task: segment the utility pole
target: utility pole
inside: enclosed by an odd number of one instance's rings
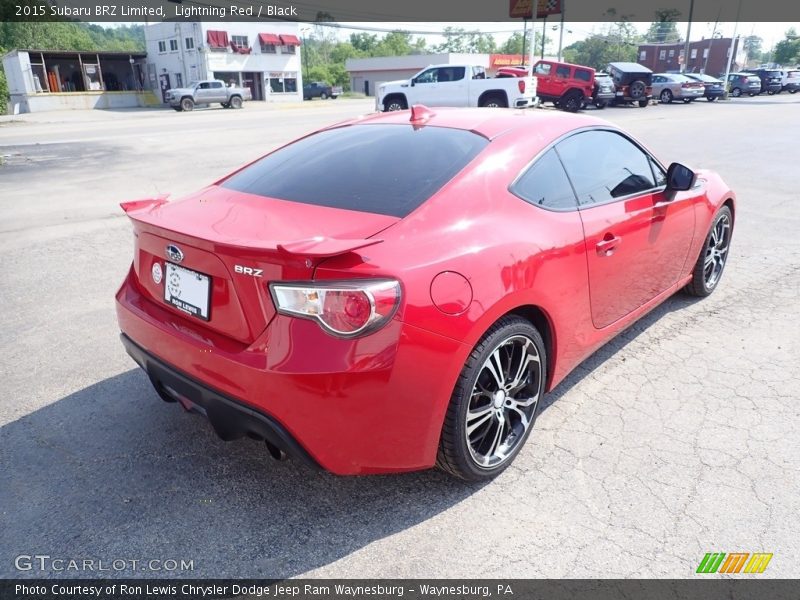
[[[686,39],[684,49],[684,58],[683,62],[681,66],[681,73],[685,73],[687,69],[689,59],[691,27],[692,21],[694,4],[694,0],[690,0],[689,19],[688,21]]]
[[[545,50],[546,30],[546,25],[547,15],[545,15],[543,19],[542,35],[541,52],[541,59],[544,59]]]
[[[738,4],[735,25],[730,47],[729,52],[724,81],[725,83],[725,94],[724,98],[727,99],[728,94],[730,70],[734,52],[734,48],[738,27],[738,22],[739,22],[742,0],[738,0]]]
[[[526,54],[527,29],[527,18],[523,18],[523,30],[522,51],[521,53],[523,58],[522,62],[524,65],[524,58]]]
[[[561,0],[561,10],[560,29],[557,59],[560,62],[562,58],[563,36],[564,31],[565,11],[565,0]]]

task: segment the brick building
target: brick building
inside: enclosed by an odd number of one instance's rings
[[[724,75],[731,46],[731,38],[709,38],[689,43],[689,55],[686,68],[687,72],[705,73],[715,76]],[[669,72],[680,72],[685,45],[682,41],[675,43],[652,43],[639,45],[638,54],[638,63],[643,65],[658,73]],[[733,72],[745,67],[746,55],[740,37],[734,41],[731,71]]]

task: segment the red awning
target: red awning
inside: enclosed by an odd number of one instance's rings
[[[211,48],[227,48],[229,44],[227,32],[223,31],[213,30],[207,30],[207,42]]]
[[[280,39],[283,45],[288,45],[286,46],[292,45],[297,46],[301,45],[301,41],[295,35],[287,34],[281,34]]]
[[[259,36],[260,43],[266,45],[281,45],[281,41],[278,35],[270,33],[260,33]]]

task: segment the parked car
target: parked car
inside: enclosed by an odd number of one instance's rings
[[[591,101],[594,106],[599,109],[605,108],[615,97],[616,91],[612,77],[608,74],[604,72],[595,72],[595,81],[592,94]]]
[[[342,93],[342,86],[332,86],[324,82],[312,82],[303,86],[303,96],[304,100],[309,100],[315,98],[319,98],[323,100],[330,98],[335,99]]]
[[[709,75],[697,73],[686,73],[685,76],[701,83],[704,85],[704,95],[708,102],[713,102],[724,95],[724,84],[722,80],[713,77]]]
[[[575,112],[581,109],[593,95],[595,70],[589,67],[567,63],[547,60],[541,60],[533,65],[533,73],[537,80],[537,96],[544,102],[551,102],[557,107],[570,112]]]
[[[526,108],[534,104],[537,92],[536,79],[530,76],[515,78],[504,77],[496,78],[488,78],[484,67],[470,64],[444,64],[430,66],[422,70],[409,79],[390,82],[379,85],[375,97],[375,110],[391,111],[404,110],[417,103],[433,106],[465,107],[469,106]]]
[[[760,94],[761,90],[761,79],[756,75],[748,73],[731,73],[728,77],[728,90],[731,96],[735,97],[739,97],[745,94],[752,96]]]
[[[796,93],[800,88],[800,70],[788,70],[783,73],[782,84],[782,90],[787,91],[792,94]]]
[[[496,476],[512,462],[529,436],[544,396],[586,357],[679,290],[706,297],[720,285],[734,226],[735,195],[718,174],[673,163],[668,168],[638,141],[612,124],[596,118],[542,111],[487,111],[483,109],[431,109],[417,104],[409,112],[376,114],[329,127],[284,146],[182,200],[148,199],[122,204],[135,230],[132,265],[115,298],[122,342],[163,399],[205,415],[223,440],[247,437],[265,440],[273,456],[293,455],[338,474],[394,473],[437,466],[462,479],[483,480]]]
[[[230,108],[239,109],[243,107],[243,101],[252,99],[251,89],[234,86],[226,86],[222,80],[204,80],[190,83],[187,87],[167,90],[167,100],[171,107],[178,111],[191,111],[197,105],[206,105],[219,102],[223,108]]]
[[[636,103],[640,107],[646,107],[652,97],[652,70],[636,63],[624,62],[614,62],[608,64],[607,71],[612,78],[615,86],[615,98],[610,104],[614,105]]]
[[[758,76],[761,84],[760,89],[760,93],[766,92],[767,94],[771,95],[782,92],[782,87],[783,73],[778,69],[770,69],[761,68],[757,69],[748,70],[745,72],[754,74]]]
[[[653,75],[652,82],[653,95],[658,98],[660,103],[668,104],[674,100],[683,100],[684,103],[689,103],[705,95],[705,88],[704,84],[681,74],[660,73]]]

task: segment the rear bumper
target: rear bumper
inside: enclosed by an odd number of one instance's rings
[[[184,408],[197,410],[206,416],[220,438],[227,441],[249,436],[255,436],[268,442],[286,454],[310,466],[318,467],[317,463],[281,424],[268,415],[247,406],[203,384],[156,357],[135,343],[126,334],[121,334],[120,338],[127,352],[146,373],[155,387],[166,395],[178,395],[174,398],[182,402],[187,399],[190,405]]]
[[[704,96],[710,98],[718,98],[723,96],[724,94],[724,90],[720,89],[707,89],[705,92]]]
[[[132,269],[116,296],[117,318],[126,349],[150,376],[204,409],[216,431],[226,440],[253,433],[288,453],[340,475],[421,470],[435,464],[442,424],[452,391],[470,348],[458,341],[394,320],[372,335],[350,340],[331,337],[312,321],[276,315],[258,338],[247,346],[213,333],[192,316],[181,316],[142,295]]]

